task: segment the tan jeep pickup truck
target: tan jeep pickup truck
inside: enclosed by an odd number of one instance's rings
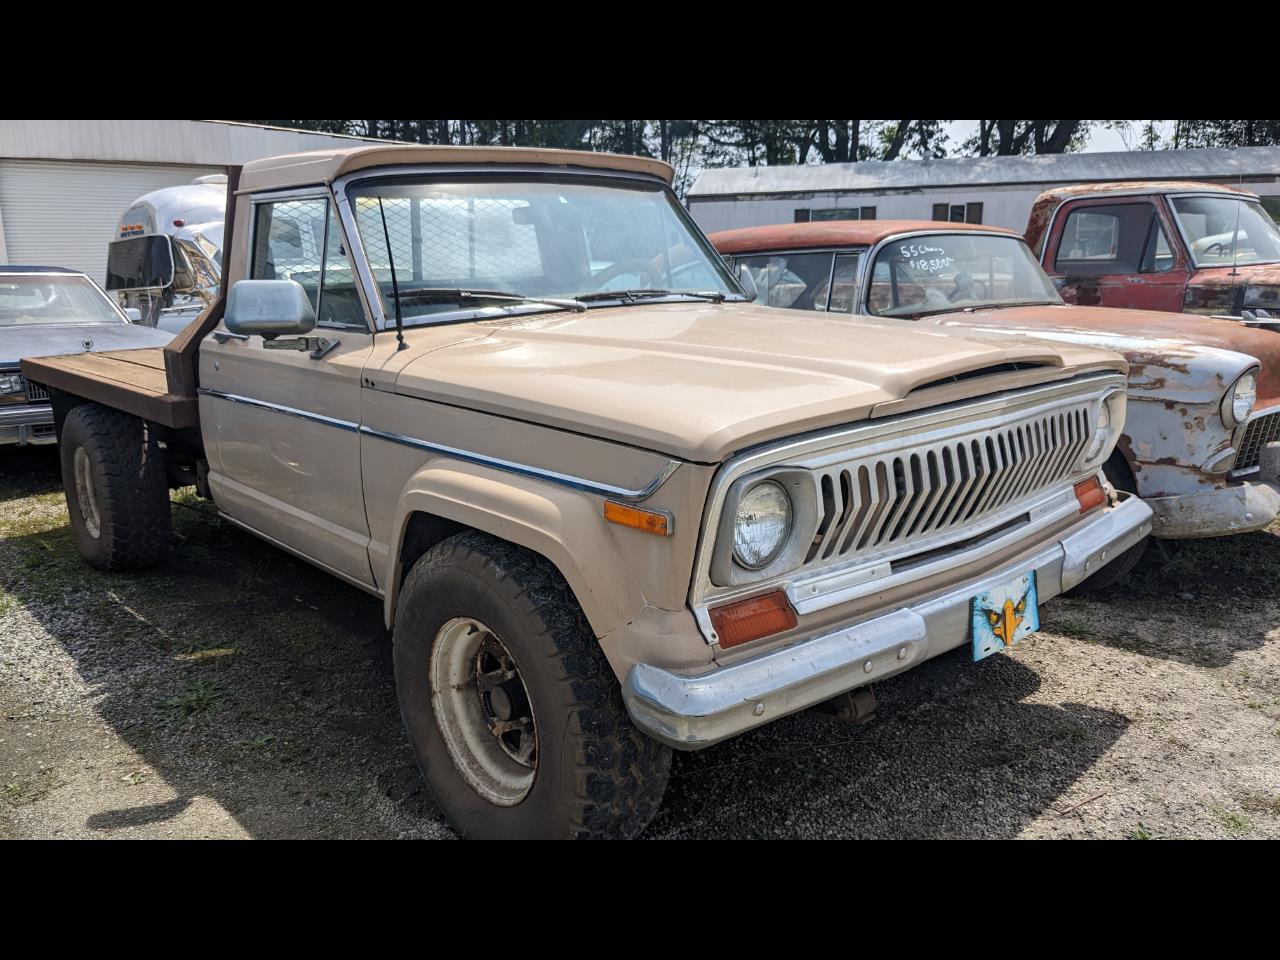
[[[80,550],[92,564],[114,569],[160,561],[168,545],[169,487],[195,483],[226,519],[382,599],[393,638],[396,680],[407,733],[433,795],[459,834],[482,837],[634,836],[659,808],[673,748],[698,749],[804,708],[821,705],[964,644],[978,660],[1037,629],[1039,603],[1078,583],[1150,532],[1150,509],[1108,485],[1100,473],[1125,419],[1125,361],[1088,347],[926,330],[898,321],[868,321],[853,338],[842,320],[753,306],[672,194],[668,165],[641,158],[539,150],[379,146],[261,160],[231,174],[223,296],[166,349],[27,361],[23,373],[52,391],[71,521]],[[305,218],[323,239],[318,264],[290,259],[289,224]]]

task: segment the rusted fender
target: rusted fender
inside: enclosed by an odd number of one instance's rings
[[[1174,339],[1162,340],[1104,331],[1032,326],[1016,327],[1001,316],[999,324],[983,325],[982,314],[974,314],[966,321],[949,314],[939,324],[1083,344],[1122,353],[1129,362],[1128,403],[1125,425],[1119,445],[1137,483],[1137,493],[1144,498],[1190,495],[1225,484],[1225,471],[1219,463],[1232,446],[1232,432],[1221,419],[1220,406],[1225,391],[1241,375],[1259,364],[1254,356]],[[1117,311],[1099,310],[1100,315]]]

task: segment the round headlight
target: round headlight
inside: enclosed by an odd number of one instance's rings
[[[1111,433],[1110,427],[1111,421],[1109,405],[1105,400],[1099,407],[1098,417],[1090,445],[1086,451],[1085,460],[1090,462],[1096,460],[1104,450]]]
[[[734,554],[739,563],[751,570],[763,568],[775,559],[785,544],[792,525],[792,505],[788,494],[777,482],[762,481],[749,489],[739,500],[734,521]]]
[[[1251,372],[1244,375],[1237,380],[1230,394],[1230,409],[1235,425],[1244,422],[1252,411],[1256,401],[1257,391],[1255,374]]]

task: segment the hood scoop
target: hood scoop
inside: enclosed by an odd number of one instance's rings
[[[943,378],[930,381],[916,386],[909,391],[909,395],[939,387],[985,377],[1009,373],[1048,368],[1056,369],[1056,365],[1036,362],[1008,362],[979,368]]]

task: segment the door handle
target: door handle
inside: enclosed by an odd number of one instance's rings
[[[1139,277],[1131,277],[1126,278],[1126,282],[1130,284],[1141,284],[1145,282],[1143,278]]]

